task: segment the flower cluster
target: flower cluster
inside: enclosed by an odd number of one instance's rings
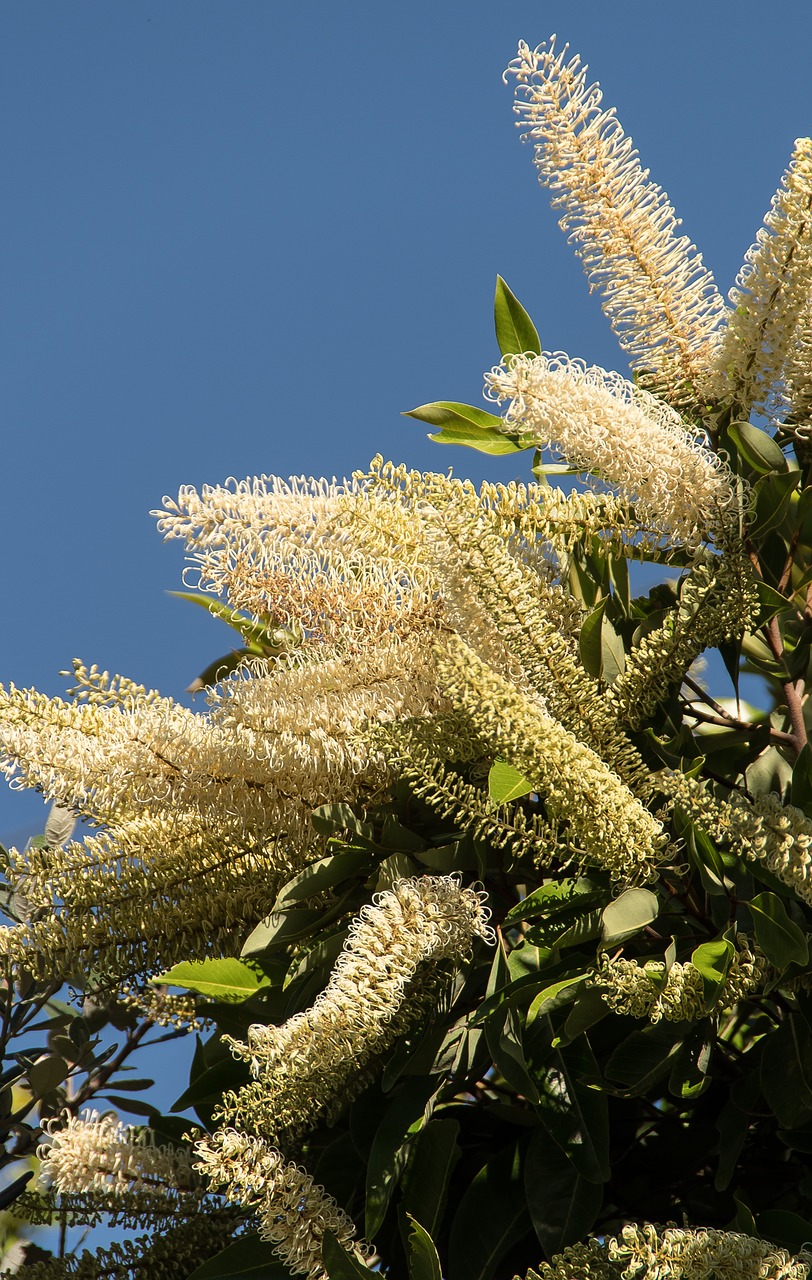
[[[512,401],[505,415],[506,426],[541,447],[553,447],[573,465],[617,486],[621,493],[637,507],[640,518],[669,539],[693,548],[708,538],[725,538],[738,502],[732,475],[697,435],[692,435],[677,413],[660,400],[618,375],[561,355],[513,356],[486,375],[486,394],[498,401]]]
[[[653,376],[654,383],[676,404],[700,384],[707,363],[707,352],[725,311],[712,277],[689,238],[675,234],[679,223],[664,191],[650,180],[613,110],[604,108],[598,84],[589,85],[579,56],[567,59],[568,46],[556,50],[554,38],[532,51],[523,41],[507,71],[517,80],[516,112],[534,146],[540,180],[555,192],[553,206],[563,210],[560,222],[582,259],[592,287],[603,293],[603,308],[636,369]]]
[[[145,1192],[174,1200],[184,1196],[199,1198],[201,1191],[199,1179],[195,1175],[188,1152],[178,1148],[156,1144],[149,1130],[139,1130],[123,1124],[114,1116],[91,1111],[81,1116],[60,1116],[44,1123],[44,1139],[37,1152],[41,1162],[40,1177],[43,1184],[62,1196],[90,1195],[105,1199],[114,1205],[117,1199]]]
[[[198,1143],[196,1168],[205,1178],[212,1189],[222,1189],[229,1200],[251,1205],[258,1219],[260,1237],[274,1244],[274,1252],[294,1275],[303,1275],[309,1280],[328,1280],[322,1263],[323,1232],[330,1231],[344,1249],[367,1259],[373,1252],[368,1243],[357,1241],[355,1224],[331,1196],[297,1165],[285,1161],[281,1154],[262,1139],[249,1137],[232,1129],[226,1129]]]
[[[436,999],[438,974],[444,961],[460,964],[466,958],[476,937],[493,942],[483,894],[462,887],[456,877],[427,876],[398,881],[363,908],[354,921],[327,985],[311,1007],[279,1026],[252,1025],[245,1043],[231,1040],[233,1053],[249,1062],[254,1082],[226,1099],[223,1115],[287,1142],[311,1127],[319,1116],[345,1106],[365,1066],[394,1040],[417,1015],[430,992]]]
[[[587,979],[588,985],[600,991],[603,1000],[614,1012],[637,1018],[647,1018],[652,1024],[661,1021],[691,1021],[704,1017],[707,1012],[702,973],[690,962],[676,962],[668,969],[663,961],[647,961],[642,965],[633,960],[604,958]],[[716,1007],[728,1008],[760,988],[767,974],[767,962],[759,952],[750,949],[746,939],[739,939],[723,984],[714,1002]]]

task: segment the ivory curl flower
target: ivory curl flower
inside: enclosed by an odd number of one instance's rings
[[[639,519],[657,528],[663,537],[692,547],[707,539],[725,534],[737,505],[733,479],[724,464],[691,432],[672,408],[617,374],[559,355],[513,356],[486,375],[486,394],[495,400],[511,402],[504,416],[506,428],[539,446],[556,449],[569,463],[614,485],[635,505]]]
[[[233,1129],[226,1129],[197,1143],[197,1168],[213,1189],[222,1189],[229,1200],[249,1205],[257,1216],[261,1238],[274,1244],[274,1252],[294,1275],[304,1275],[309,1280],[327,1280],[321,1257],[324,1232],[329,1230],[345,1250],[367,1257],[373,1252],[367,1243],[356,1241],[356,1226],[334,1199],[301,1168],[284,1160],[281,1154],[262,1139],[252,1138]]]
[[[343,1106],[351,1095],[354,1080],[370,1060],[390,1045],[420,1009],[414,998],[421,994],[420,977],[446,961],[461,963],[468,955],[475,937],[493,941],[483,894],[461,886],[456,877],[425,876],[400,881],[380,894],[356,916],[326,987],[312,1006],[279,1026],[251,1025],[245,1042],[231,1041],[234,1054],[249,1062],[255,1083],[226,1098],[224,1115],[287,1138],[307,1130],[319,1115]]]
[[[601,90],[586,80],[587,69],[576,54],[567,61],[568,45],[556,50],[556,37],[532,51],[524,41],[507,70],[517,81],[516,109],[525,137],[533,142],[540,181],[554,191],[553,207],[562,210],[560,224],[581,257],[592,288],[602,293],[602,306],[635,368],[649,375],[673,404],[688,397],[705,375],[709,347],[724,316],[724,303],[702,258],[688,238],[675,234],[679,223],[664,191],[650,180],[612,108],[604,109]]]
[[[194,1174],[188,1153],[173,1147],[156,1144],[149,1130],[138,1130],[122,1123],[114,1116],[90,1111],[81,1116],[61,1116],[44,1123],[45,1137],[37,1152],[41,1162],[40,1179],[62,1196],[91,1194],[109,1196],[112,1204],[117,1197],[146,1192],[173,1197],[180,1193],[199,1194],[199,1181]]]

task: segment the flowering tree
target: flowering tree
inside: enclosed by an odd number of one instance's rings
[[[8,926],[3,930],[6,1162],[14,1175],[4,1196],[27,1221],[62,1225],[58,1256],[29,1248],[24,1269],[36,1277],[405,1277],[416,1280],[711,1278],[802,1280],[812,1228],[812,965],[812,767],[806,712],[812,630],[812,140],[800,140],[727,304],[585,68],[552,42],[532,52],[524,43],[509,69],[538,168],[635,372],[635,381],[547,352],[515,295],[499,280],[494,314],[502,360],[485,381],[503,416],[445,401],[411,411],[440,429],[434,439],[503,454],[533,450],[533,483],[475,486],[377,460],[346,484],[263,478],[181,494],[158,514],[162,534],[186,542],[199,598],[241,633],[244,648],[203,674],[209,710],[198,714],[135,684],[77,664],[68,702],[9,687],[0,693],[0,745],[7,774],[56,802],[46,837],[5,855]],[[166,1038],[199,1031],[189,1085],[169,1117],[140,1101],[125,1061],[157,1026]],[[107,1216],[127,1230],[118,1244],[78,1255],[69,1229]],[[702,684],[700,655],[718,649],[734,696],[715,698]],[[659,586],[633,596],[634,561],[661,566]],[[738,698],[740,671],[761,676],[763,710]],[[139,1129],[86,1107],[96,1100],[147,1119]],[[110,1023],[125,1036],[115,1050],[93,1038]],[[549,483],[561,472],[582,479],[567,492]],[[66,982],[80,1003],[56,998]]]

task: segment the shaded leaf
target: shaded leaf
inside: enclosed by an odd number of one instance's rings
[[[367,1267],[355,1254],[351,1254],[344,1250],[335,1237],[329,1230],[325,1230],[323,1235],[322,1252],[322,1260],[330,1280],[376,1280],[379,1274]]]
[[[420,1222],[432,1236],[442,1220],[451,1175],[461,1155],[458,1141],[460,1126],[457,1120],[434,1117],[420,1132],[415,1143],[409,1165],[403,1180],[403,1206],[410,1216]]]
[[[581,1177],[591,1182],[604,1182],[610,1177],[608,1101],[606,1095],[583,1083],[583,1077],[599,1075],[594,1058],[585,1041],[579,1041],[568,1046],[555,1049],[547,1062],[547,1067],[536,1109],[547,1131]]]
[[[751,899],[747,905],[751,912],[757,944],[767,958],[776,968],[783,970],[792,963],[807,964],[809,957],[808,939],[801,928],[788,916],[782,900],[775,893],[763,892]]]
[[[774,471],[783,472],[787,471],[787,461],[779,445],[765,432],[746,421],[732,422],[728,428],[728,433],[738,452],[751,469],[762,475]]]
[[[453,1222],[450,1233],[448,1280],[492,1280],[502,1259],[511,1247],[527,1233],[531,1226],[525,1199],[522,1172],[522,1144],[520,1140],[504,1148],[481,1168],[462,1197]]]
[[[273,1253],[274,1246],[259,1239],[258,1234],[252,1233],[235,1241],[191,1273],[187,1280],[240,1280],[244,1277],[252,1277],[256,1280],[290,1280],[290,1272]]]
[[[603,1201],[603,1187],[598,1183],[590,1182],[579,1175],[572,1163],[544,1129],[537,1129],[533,1134],[528,1148],[524,1171],[524,1187],[527,1205],[536,1235],[548,1258],[584,1238],[593,1226]]]
[[[391,1102],[375,1134],[367,1165],[364,1235],[373,1240],[383,1222],[393,1193],[400,1179],[408,1156],[410,1139],[422,1127],[433,1096],[441,1085],[436,1078],[414,1077],[405,1082]]]
[[[414,1217],[407,1215],[409,1226],[409,1280],[443,1280],[440,1263],[436,1248],[430,1236],[421,1224]]]

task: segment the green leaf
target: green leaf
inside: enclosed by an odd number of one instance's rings
[[[605,1066],[605,1078],[625,1086],[626,1090],[639,1096],[669,1072],[681,1047],[684,1030],[682,1023],[659,1023],[631,1033],[614,1051]]]
[[[636,934],[658,917],[659,905],[656,894],[644,888],[632,888],[625,891],[602,911],[601,947],[606,950]]]
[[[794,1212],[783,1210],[770,1210],[754,1215],[759,1236],[776,1244],[793,1253],[798,1253],[812,1241],[812,1223]]]
[[[519,445],[514,442],[502,419],[484,410],[458,402],[446,402],[442,401],[422,405],[404,414],[440,427],[440,432],[429,436],[434,442],[465,445],[492,455],[510,454],[523,451],[532,445]]]
[[[460,1126],[457,1120],[434,1117],[418,1134],[403,1182],[403,1207],[410,1216],[420,1222],[432,1236],[441,1223],[452,1173],[461,1155],[458,1141]]]
[[[517,770],[505,761],[496,760],[490,770],[488,777],[488,784],[489,796],[495,805],[500,805],[529,794],[534,790],[533,785]]]
[[[308,865],[285,885],[280,891],[275,906],[275,910],[281,910],[287,904],[318,895],[325,890],[331,888],[359,872],[368,868],[370,863],[370,854],[365,850],[350,849],[322,858]]]
[[[580,973],[574,976],[556,982],[547,987],[536,996],[529,1008],[526,1021],[528,1027],[538,1017],[552,1012],[563,1005],[574,1000],[586,978],[586,974]]]
[[[808,939],[801,928],[789,918],[782,900],[774,893],[762,892],[747,903],[752,915],[757,944],[770,962],[780,970],[785,970],[792,962],[804,965],[808,964],[809,954]],[[804,751],[810,750],[806,745]]]
[[[757,618],[750,625],[751,629],[755,630],[765,625],[777,614],[788,608],[789,602],[785,596],[766,582],[760,579],[754,583],[760,606]]]
[[[392,1196],[405,1166],[411,1138],[421,1129],[431,1107],[431,1101],[441,1084],[436,1078],[423,1076],[409,1079],[401,1086],[385,1113],[373,1140],[367,1166],[365,1224],[364,1233],[367,1238],[373,1239],[382,1225]]]
[[[602,652],[601,633],[604,613],[609,597],[603,597],[594,609],[588,615],[582,624],[579,641],[579,648],[581,661],[587,672],[596,679],[600,678],[602,669]]]
[[[749,531],[751,536],[759,538],[782,523],[786,513],[793,492],[799,483],[800,474],[797,470],[781,474],[772,474],[764,476],[756,483],[753,489],[755,508],[755,519]]]
[[[177,986],[216,999],[226,1001],[239,1001],[247,999],[263,987],[270,985],[270,979],[257,965],[247,964],[235,958],[222,958],[178,963],[169,970],[149,980],[152,985]]]
[[[462,1197],[450,1232],[448,1280],[492,1280],[502,1259],[512,1246],[529,1231],[531,1224],[525,1201],[522,1167],[522,1142],[518,1140],[504,1148],[481,1168]]]
[[[345,1251],[334,1236],[329,1230],[324,1230],[322,1246],[322,1260],[330,1280],[376,1280],[380,1280],[379,1273],[372,1270],[362,1263],[358,1257]]]
[[[691,956],[691,962],[700,973],[703,980],[703,992],[706,1008],[710,1009],[718,997],[726,978],[735,953],[733,944],[724,938],[704,943],[694,950]]]
[[[587,905],[606,895],[608,891],[585,876],[546,884],[531,893],[509,911],[503,921],[503,928],[515,923]]]
[[[407,1214],[409,1225],[409,1280],[442,1280],[442,1272],[436,1248],[430,1236],[418,1220]]]
[[[535,356],[541,354],[541,346],[539,336],[533,323],[528,314],[501,276],[497,275],[494,304],[494,316],[497,342],[502,356],[532,352]]]
[[[32,1064],[27,1072],[27,1080],[32,1093],[39,1098],[50,1092],[65,1080],[69,1071],[69,1067],[66,1061],[59,1055],[50,1055]]]
[[[298,908],[280,912],[276,912],[265,918],[249,935],[242,947],[241,956],[259,954],[269,948],[284,945],[307,934],[316,924],[325,922],[324,910]]]
[[[590,1182],[604,1183],[610,1177],[608,1103],[606,1095],[583,1083],[583,1078],[599,1074],[596,1062],[585,1040],[580,1040],[570,1045],[554,1049],[547,1061],[547,1068],[539,1101],[536,1109],[547,1131],[581,1177]]]
[[[738,452],[751,469],[762,475],[772,472],[786,472],[788,463],[779,445],[765,432],[745,421],[731,423],[728,429],[728,433]]]
[[[790,797],[792,805],[802,810],[807,817],[812,816],[812,749],[809,743],[806,743],[799,754],[793,768]]]
[[[240,1280],[244,1277],[253,1277],[257,1280],[290,1280],[290,1272],[274,1254],[274,1246],[259,1239],[258,1235],[252,1233],[237,1240],[215,1256],[209,1259],[189,1276],[187,1280]]]
[[[509,1005],[504,1004],[486,1023],[486,1039],[495,1064],[510,1086],[525,1097],[531,1102],[537,1102],[539,1098],[538,1088],[528,1069],[523,1048],[521,1023]]]
[[[779,1027],[766,1037],[761,1059],[760,1083],[763,1094],[782,1127],[790,1129],[808,1121],[812,1111],[812,1035],[803,1018],[792,1013]]]
[[[715,1027],[710,1019],[703,1019],[687,1036],[673,1066],[669,1082],[669,1090],[676,1097],[687,1099],[699,1097],[703,1093],[710,1083],[709,1069],[713,1050],[716,1042]]]
[[[572,1163],[544,1129],[537,1129],[530,1140],[524,1171],[524,1185],[527,1204],[537,1238],[548,1258],[560,1252],[566,1247],[583,1239],[593,1226],[603,1202],[603,1189],[600,1183],[590,1182],[579,1175]]]
[[[215,1063],[194,1076],[188,1087],[171,1107],[171,1112],[181,1112],[201,1104],[213,1103],[219,1101],[226,1090],[232,1090],[237,1088],[248,1080],[249,1074],[246,1064],[229,1057]]]

